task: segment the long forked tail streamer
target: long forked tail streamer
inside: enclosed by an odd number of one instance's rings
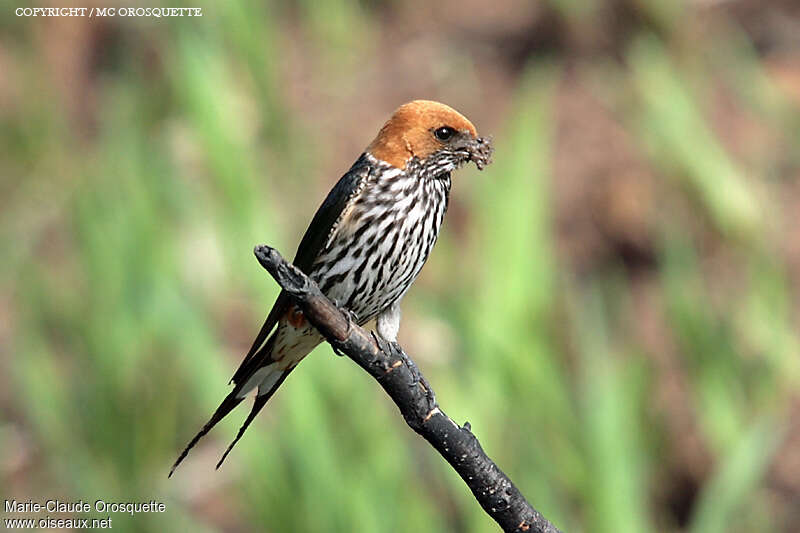
[[[167,477],[171,477],[175,470],[184,459],[197,442],[205,435],[234,408],[244,399],[236,396],[237,391],[235,388],[223,401],[209,420],[188,444],[179,456],[173,465]]]
[[[243,424],[239,430],[235,438],[228,447],[217,464],[215,469],[219,469],[230,452],[243,435],[255,417],[284,381],[289,374],[293,369],[293,367],[282,371],[282,374],[268,392],[262,395],[257,396],[251,411]]]

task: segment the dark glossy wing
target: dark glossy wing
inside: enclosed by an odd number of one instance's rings
[[[314,216],[299,245],[293,263],[305,273],[308,274],[315,260],[326,245],[332,228],[347,205],[360,189],[363,182],[368,177],[371,167],[365,155],[362,155],[332,189]]]
[[[365,155],[362,155],[342,177],[329,193],[315,214],[300,243],[293,262],[302,271],[308,275],[315,260],[326,245],[332,229],[349,202],[360,188],[363,182],[369,175],[371,166]],[[287,310],[290,298],[283,290],[278,297],[253,344],[231,380],[238,384],[244,381],[253,371],[263,365],[255,357],[280,318]]]

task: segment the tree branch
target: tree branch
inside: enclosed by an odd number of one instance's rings
[[[511,481],[484,452],[467,422],[462,428],[441,411],[430,388],[413,363],[396,343],[388,343],[353,323],[348,314],[335,306],[305,274],[288,262],[273,248],[261,244],[253,250],[259,262],[294,299],[306,317],[328,341],[337,353],[345,354],[375,378],[395,403],[409,426],[431,444],[450,464],[464,480],[481,506],[506,532],[559,533],[559,530],[530,505]]]

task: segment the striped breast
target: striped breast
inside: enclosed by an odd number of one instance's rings
[[[371,165],[370,172],[365,176],[363,186],[342,214],[329,243],[313,264],[310,275],[328,297],[355,313],[359,323],[364,324],[403,296],[419,273],[436,241],[447,207],[451,182],[449,172],[438,176],[424,175],[419,172],[420,166],[411,160],[404,171],[366,155]]]

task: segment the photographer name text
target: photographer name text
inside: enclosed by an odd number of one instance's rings
[[[4,524],[7,529],[29,529],[33,528],[68,529],[81,529],[96,528],[107,529],[113,527],[112,513],[124,513],[134,515],[144,513],[162,513],[166,511],[166,504],[153,500],[145,502],[111,502],[99,499],[91,503],[83,500],[73,501],[64,501],[56,499],[49,499],[43,502],[31,500],[22,501],[13,499],[4,501],[4,509],[5,513],[18,516],[4,518]],[[64,518],[47,516],[40,518],[27,518],[19,516],[32,513],[67,513],[71,514],[90,513],[97,513],[107,516],[100,518],[82,518],[78,517]]]

